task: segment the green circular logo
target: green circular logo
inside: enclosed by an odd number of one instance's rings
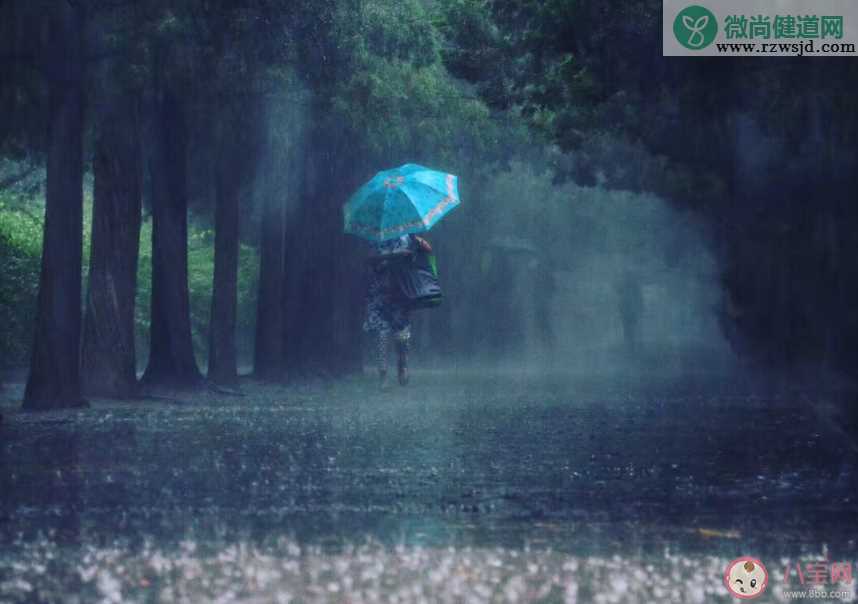
[[[717,34],[718,28],[716,17],[713,13],[704,7],[696,5],[691,5],[680,11],[674,22],[673,28],[676,39],[685,47],[691,50],[700,50],[710,45],[714,40]]]

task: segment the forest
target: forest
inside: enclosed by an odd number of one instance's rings
[[[858,422],[855,398],[858,350],[858,63],[847,57],[669,57],[662,54],[662,1],[643,0],[0,0],[0,436],[0,524],[42,497],[74,500],[74,534],[81,535],[87,479],[71,490],[41,472],[55,463],[86,467],[86,434],[100,434],[96,418],[153,413],[176,401],[199,411],[191,461],[211,470],[198,439],[235,483],[237,496],[202,478],[188,494],[186,517],[229,499],[219,519],[274,497],[218,444],[235,437],[207,413],[246,413],[260,424],[236,445],[254,462],[276,454],[262,439],[295,438],[271,463],[284,483],[294,488],[292,503],[305,514],[304,490],[340,452],[312,439],[330,431],[349,449],[371,403],[390,423],[369,446],[379,463],[395,450],[401,467],[440,468],[441,477],[403,478],[404,506],[445,526],[452,513],[520,514],[535,532],[557,514],[622,506],[645,526],[661,526],[660,501],[676,512],[677,540],[741,535],[742,554],[764,541],[762,533],[729,516],[723,499],[707,517],[704,496],[739,497],[723,476],[752,481],[757,471],[783,499],[793,534],[766,525],[771,549],[827,538],[854,553],[827,522],[809,529],[793,503],[817,485],[848,506]],[[373,354],[364,329],[367,242],[343,232],[343,206],[378,171],[416,163],[457,176],[461,205],[426,235],[437,257],[445,303],[414,314],[413,386],[382,395],[364,389]],[[597,463],[604,473],[623,468],[601,455],[628,442],[632,478],[640,458],[658,489],[633,495],[616,475],[617,503],[575,485],[567,462]],[[505,439],[528,452],[545,436],[560,466],[503,449],[504,464],[533,464],[548,486],[527,498],[504,494],[481,434],[502,450]],[[278,431],[272,418],[291,402],[303,412],[330,394],[324,419],[288,419]],[[12,463],[42,437],[58,454],[39,468]],[[740,415],[749,421],[704,442],[687,432]],[[54,417],[30,412],[70,412],[87,427],[31,430]],[[693,476],[711,481],[682,493],[683,446],[692,447]],[[499,488],[479,501],[482,482],[461,490],[453,473],[467,470]],[[400,453],[420,432],[427,421],[437,448]],[[566,441],[550,430],[574,418],[577,403],[587,408]],[[174,484],[157,464],[144,471],[141,485]],[[347,506],[353,491],[337,482],[325,504]],[[845,440],[822,445],[814,420],[832,428]],[[143,425],[126,463],[145,459]],[[589,404],[601,396],[620,409],[614,419]],[[592,435],[615,420],[633,436],[607,431],[602,442]],[[341,537],[354,527],[336,513],[330,530]],[[106,436],[121,459],[125,428]],[[360,461],[359,481],[378,472],[372,461]],[[658,445],[646,444],[639,421],[649,422]],[[297,520],[298,530],[327,531],[313,520]],[[156,454],[180,459],[188,453],[170,445]],[[386,416],[393,399],[403,403],[403,417]],[[675,441],[666,436],[677,417],[685,421]],[[759,459],[764,469],[742,467],[736,458]],[[132,482],[119,498],[134,510]],[[812,464],[792,473],[783,460]],[[712,475],[711,453],[726,473]],[[457,452],[474,446],[477,462]],[[505,411],[487,412],[494,396]],[[588,544],[607,544],[596,530]],[[498,433],[478,429],[489,418]],[[683,402],[672,420],[669,401]]]
[[[741,362],[793,372],[799,366],[851,373],[856,361],[855,210],[848,198],[855,189],[855,66],[845,61],[670,59],[657,54],[660,3],[640,1],[611,7],[582,2],[376,1],[200,2],[4,2],[2,24],[2,295],[3,365],[31,367],[25,407],[46,408],[79,404],[88,392],[127,397],[136,389],[138,365],[145,383],[192,384],[202,380],[235,381],[240,361],[260,376],[280,380],[311,371],[337,376],[360,366],[360,247],[340,232],[340,205],[374,170],[410,161],[444,167],[460,176],[467,204],[439,237],[446,256],[472,259],[450,274],[448,287],[463,304],[431,317],[431,349],[446,355],[473,355],[504,344],[468,306],[493,287],[485,256],[500,233],[486,213],[517,213],[524,239],[550,232],[557,221],[581,222],[560,188],[569,182],[590,199],[617,191],[652,194],[710,241],[720,294],[710,310]],[[544,266],[574,269],[575,242],[540,249]],[[504,173],[531,192],[525,202],[495,185]],[[685,241],[666,242],[668,261],[682,262]],[[582,241],[574,225],[560,235]]]

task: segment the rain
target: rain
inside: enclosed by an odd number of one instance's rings
[[[114,2],[6,0],[0,11],[0,602],[534,602],[592,603],[856,601],[858,281],[854,196],[858,175],[858,72],[846,57],[712,55],[732,50],[700,19],[726,14],[715,0],[699,7],[647,0],[598,4],[581,0],[211,0]],[[835,37],[846,55],[858,35],[858,15],[820,2],[818,44]],[[783,1],[768,10],[779,37],[796,9]],[[683,16],[690,15],[694,45],[682,38]],[[809,15],[793,24],[810,36]]]

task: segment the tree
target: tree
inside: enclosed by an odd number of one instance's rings
[[[153,116],[154,122],[153,152],[150,161],[150,177],[152,181],[152,286],[150,351],[149,362],[143,378],[144,383],[176,386],[194,386],[203,380],[194,355],[191,331],[188,279],[187,239],[188,235],[187,158],[187,126],[184,102],[174,83],[161,81],[156,85]],[[159,61],[155,67],[156,73],[167,68]],[[166,60],[165,48],[155,53]]]
[[[297,154],[288,151],[298,146],[297,141],[282,140],[283,124],[295,121],[289,119],[291,113],[274,111],[280,104],[271,103],[265,118],[265,147],[262,154],[261,181],[262,202],[260,228],[260,264],[254,354],[254,372],[257,377],[270,380],[282,380],[285,375],[285,344],[284,335],[285,313],[285,282],[287,197],[290,193],[289,185],[290,167],[296,159]]]
[[[355,329],[358,324],[355,311],[360,308],[360,297],[362,272],[357,244],[342,233],[341,205],[360,183],[357,167],[346,155],[338,153],[333,149],[354,148],[355,143],[329,129],[329,125],[316,114],[309,136],[311,140],[324,141],[305,153],[300,205],[287,225],[285,315],[285,345],[287,368],[294,373],[321,373],[337,375],[359,369],[361,339]]]
[[[240,227],[239,195],[244,175],[253,159],[246,133],[248,125],[240,119],[241,107],[234,106],[228,99],[224,104],[219,123],[217,142],[215,184],[215,261],[209,339],[208,378],[220,383],[233,383],[237,378],[236,332],[238,299],[237,295]]]
[[[133,395],[137,388],[137,368],[135,344],[135,307],[143,186],[141,130],[145,68],[142,35],[146,22],[139,6],[121,4],[92,6],[93,10],[88,16],[88,25],[91,67],[89,107],[93,115],[92,168],[94,179],[90,260],[81,357],[81,374],[84,392],[104,396],[125,398]]]
[[[218,124],[215,136],[201,135],[200,139],[215,140],[216,151],[211,159],[215,165],[215,269],[209,337],[209,371],[212,378],[222,382],[236,379],[236,288],[240,227],[239,194],[244,183],[252,176],[259,117],[253,109],[278,79],[275,73],[291,60],[292,47],[288,37],[296,12],[309,10],[309,5],[281,0],[244,0],[240,2],[217,0],[210,2],[187,2],[180,7],[163,5],[151,33],[156,55],[169,59],[154,65],[153,74],[159,74],[160,83],[155,86],[158,124],[175,123],[159,131],[174,138],[156,156],[187,146],[194,125],[209,129]],[[163,368],[148,370],[146,379],[157,374],[167,375],[155,381],[194,382],[198,380],[192,366],[186,317],[187,265],[175,242],[186,237],[186,219],[183,233],[174,233],[161,244],[155,243],[159,230],[175,228],[181,206],[183,215],[187,209],[187,191],[178,172],[187,173],[186,156],[174,157],[178,162],[160,163],[153,170],[153,245],[170,244],[170,257],[181,260],[173,274],[158,270],[158,257],[153,258],[152,358]],[[166,176],[174,209],[169,222],[159,221],[158,182],[165,168],[174,172]],[[169,278],[173,310],[155,312],[155,300],[165,288],[162,283]],[[178,339],[172,345],[155,347],[155,338],[163,339],[167,333]],[[179,324],[164,330],[162,321],[179,313]],[[164,371],[164,358],[181,356],[170,362],[174,368]]]
[[[461,109],[469,104],[446,103],[459,94],[438,63],[439,41],[426,7],[418,1],[352,0],[338,3],[331,11],[305,23],[298,52],[300,71],[312,93],[307,140],[312,142],[303,159],[300,201],[287,226],[285,265],[288,280],[285,294],[286,324],[284,337],[288,369],[298,373],[341,374],[359,369],[362,360],[360,327],[363,310],[363,243],[343,234],[341,208],[352,192],[380,169],[419,159],[433,164],[432,157],[454,142],[445,127],[463,117],[463,111],[446,115],[447,109]]]
[[[84,60],[84,14],[81,6],[65,2],[49,4],[47,24],[49,28],[44,66],[49,94],[47,175],[45,228],[34,345],[23,405],[23,409],[38,410],[82,405],[79,365],[80,361],[82,238],[82,163]]]
[[[271,22],[264,3],[247,2],[242,5],[228,4],[208,13],[204,21],[206,32],[205,38],[213,49],[209,62],[212,75],[209,82],[218,105],[207,110],[216,117],[215,138],[215,263],[209,335],[209,379],[224,383],[235,382],[237,375],[236,331],[237,321],[237,293],[240,238],[240,196],[242,188],[255,177],[262,117],[264,106],[265,92],[277,78],[268,73],[269,66],[285,58],[272,48],[272,37],[268,27],[259,27],[258,22]],[[256,350],[265,349],[265,334],[277,326],[277,317],[265,317],[266,322],[260,322],[262,342]],[[273,221],[268,228],[281,226],[283,221],[271,216],[265,216]],[[266,287],[272,276],[282,279],[282,274],[265,272]],[[260,310],[282,307],[260,303]],[[280,23],[290,12],[286,9],[275,22]],[[256,355],[264,362],[264,355]]]
[[[856,156],[852,150],[858,140],[854,105],[858,98],[858,69],[833,57],[812,63],[800,58],[679,59],[661,56],[661,5],[653,0],[643,0],[615,5],[562,0],[445,0],[442,4],[442,28],[448,41],[442,56],[451,72],[470,81],[489,105],[513,111],[564,152],[552,158],[558,177],[612,188],[655,192],[680,208],[691,209],[708,224],[722,263],[724,305],[718,310],[725,332],[741,355],[788,371],[807,362],[853,372],[858,356],[858,320],[850,309],[858,299],[854,263],[844,262],[843,251],[855,245],[856,212],[844,202],[856,188]],[[491,62],[492,70],[479,68]]]
[[[134,317],[138,253],[141,222],[142,169],[139,127],[139,104],[131,93],[109,93],[99,112],[98,133],[93,162],[94,194],[89,283],[86,306],[82,352],[82,379],[85,392],[114,397],[127,397],[133,394],[137,386]]]

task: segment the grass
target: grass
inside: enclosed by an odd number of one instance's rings
[[[4,190],[0,195],[0,368],[24,367],[28,362],[37,301],[44,218],[44,198],[41,193],[27,194]],[[200,361],[206,358],[208,326],[210,313],[214,264],[214,231],[192,217],[189,226],[188,257],[191,324],[195,350]],[[150,324],[152,222],[149,215],[142,220],[135,319],[138,359],[145,359],[148,353],[148,336]],[[240,248],[238,290],[238,334],[251,334],[254,323],[259,261],[256,248],[243,243]],[[92,217],[92,191],[90,182],[85,190],[84,201],[83,263],[82,271],[84,297],[88,275]],[[239,339],[246,349],[246,338]],[[85,296],[81,302],[83,311]]]

